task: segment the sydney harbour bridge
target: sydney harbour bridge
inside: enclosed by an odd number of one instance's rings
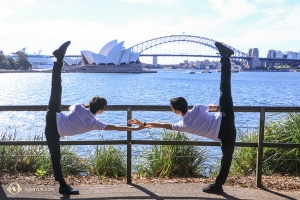
[[[149,57],[160,57],[164,56],[173,57],[196,57],[217,58],[219,57],[217,47],[216,49],[215,44],[216,40],[199,36],[185,35],[172,35],[168,36],[165,36],[152,39],[139,43],[131,47],[133,52],[141,52],[140,57],[148,56]],[[257,67],[269,66],[273,66],[276,64],[285,64],[293,66],[298,66],[300,63],[300,59],[273,58],[267,58],[259,57],[259,53],[257,48],[249,49],[249,52],[245,53],[227,44],[223,43],[226,46],[234,51],[234,55],[231,56],[231,60],[237,65],[244,69],[246,68],[253,69]],[[66,57],[82,57],[79,55],[66,55]]]

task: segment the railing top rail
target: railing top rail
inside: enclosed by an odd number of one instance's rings
[[[271,106],[234,106],[234,111],[237,112],[260,112],[264,107],[265,112],[300,112],[300,107],[292,106],[275,106],[277,107]],[[129,106],[130,107],[132,111],[172,111],[169,105],[116,105],[108,105],[106,110],[109,111],[127,111]],[[47,105],[4,105],[0,106],[0,111],[46,111],[47,109]],[[62,105],[62,110],[68,110],[68,109],[70,105]],[[189,106],[190,109],[193,106]]]

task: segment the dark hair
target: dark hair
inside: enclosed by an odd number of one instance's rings
[[[186,113],[188,110],[188,106],[187,102],[184,97],[176,97],[178,98],[173,98],[170,100],[170,104],[171,106],[174,110],[178,110],[182,112],[183,114],[187,114]]]
[[[89,108],[92,113],[94,114],[99,110],[104,110],[107,105],[107,100],[103,97],[95,96],[90,100],[89,105],[86,105],[83,107],[88,108]]]

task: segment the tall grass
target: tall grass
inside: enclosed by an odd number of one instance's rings
[[[142,155],[136,158],[133,167],[134,171],[140,176],[157,177],[168,177],[175,176],[188,177],[206,175],[207,170],[205,153],[207,148],[198,146],[184,145],[153,145],[148,149],[144,148]],[[89,174],[94,174],[99,176],[118,177],[126,175],[126,164],[125,159],[126,153],[120,148],[114,146],[100,145],[95,146],[94,152],[87,158],[79,157],[74,146],[65,145],[61,147],[62,158],[61,162],[64,174],[80,174],[83,172]],[[16,145],[0,145],[0,172],[16,173],[17,172],[30,172],[34,173],[38,176],[44,176],[48,174],[52,174],[52,166],[47,146],[39,145],[20,146]],[[300,161],[299,156],[300,154],[299,149],[271,148],[264,148],[263,161],[263,173],[268,174],[277,172],[286,173],[299,174]],[[296,143],[300,143],[300,114],[299,113],[288,114],[275,121],[267,122],[265,129],[265,142]],[[256,148],[246,147],[236,147],[235,150],[230,175],[247,175],[255,173],[256,165]],[[184,133],[174,131],[170,132],[163,130],[160,136],[160,140],[187,141],[191,139]],[[239,132],[239,141],[244,142],[257,142],[257,130],[251,131],[247,130],[246,133]],[[5,133],[0,134],[0,139],[4,141],[16,141],[16,131],[13,135]],[[29,140],[37,141],[44,140],[43,135],[35,136]],[[151,135],[152,139],[158,139]]]
[[[123,152],[119,146],[119,148],[109,145],[98,145],[96,146],[95,147],[95,151],[94,155],[91,155],[91,160],[92,166],[91,164],[90,170],[91,174],[95,174],[101,177],[107,176],[109,177],[113,177],[117,178],[121,176],[125,176],[126,172],[125,154],[124,150]]]
[[[0,171],[10,173],[25,172],[23,173],[29,172],[33,173],[38,176],[44,176],[50,173],[53,173],[52,169],[52,165],[49,152],[47,146],[39,145],[27,145],[29,146],[13,145],[8,146],[6,145],[0,145]],[[78,174],[86,170],[88,164],[86,160],[79,157],[76,153],[74,146],[61,146],[61,153],[62,157],[61,161],[62,169],[65,174]],[[16,136],[16,130],[13,134],[8,134],[5,132],[0,135],[0,139],[3,141],[17,141]],[[35,135],[32,139],[27,137],[27,140],[39,141],[43,141],[43,134],[39,135]]]
[[[282,118],[275,122],[269,124],[265,132],[265,142],[284,143],[300,143],[300,114],[294,113],[289,113],[286,117]],[[266,167],[270,172],[270,173],[275,172],[296,173],[300,173],[299,169],[300,167],[300,159],[299,157],[300,153],[299,149],[295,148],[291,149],[279,148],[264,148],[264,155],[265,159]]]
[[[263,153],[263,174],[282,173],[299,174],[300,161],[299,154],[300,154],[299,149],[295,148],[290,149],[286,148],[269,148],[265,147]],[[289,113],[275,121],[268,122],[265,127],[264,142],[281,143],[300,143],[300,113]],[[235,149],[234,157],[231,169],[231,174],[247,175],[255,172],[256,164],[256,148],[242,148],[240,147]],[[242,135],[240,138],[240,142],[257,142],[258,131],[253,131]]]
[[[0,168],[1,172],[7,172],[11,173],[22,172],[36,172],[37,169],[48,168],[44,166],[49,166],[49,162],[46,161],[48,156],[46,152],[46,147],[42,146],[20,146],[14,145],[8,146],[3,144],[0,148]],[[6,132],[1,134],[0,137],[2,141],[16,141],[16,130],[13,134],[7,134]],[[37,141],[42,140],[43,136],[34,136],[33,141]]]
[[[205,159],[204,152],[205,154],[205,148],[198,147],[186,145],[153,145],[150,150],[144,149],[142,156],[138,161],[136,167],[136,171],[139,176],[157,177],[174,176],[197,176],[202,175],[203,170],[203,166]],[[191,140],[186,134],[179,132],[174,131],[170,132],[163,130],[161,136],[161,140],[187,141]]]

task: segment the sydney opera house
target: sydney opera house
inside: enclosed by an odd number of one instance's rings
[[[139,60],[140,53],[133,52],[131,48],[125,49],[124,45],[124,41],[119,43],[117,40],[112,40],[102,47],[98,54],[88,50],[82,50],[81,53],[82,61],[83,65],[72,70],[77,70],[77,72],[96,73],[135,73],[139,73],[143,72],[141,64]],[[73,61],[65,59],[64,60],[70,67]],[[78,62],[77,60],[73,62]]]

